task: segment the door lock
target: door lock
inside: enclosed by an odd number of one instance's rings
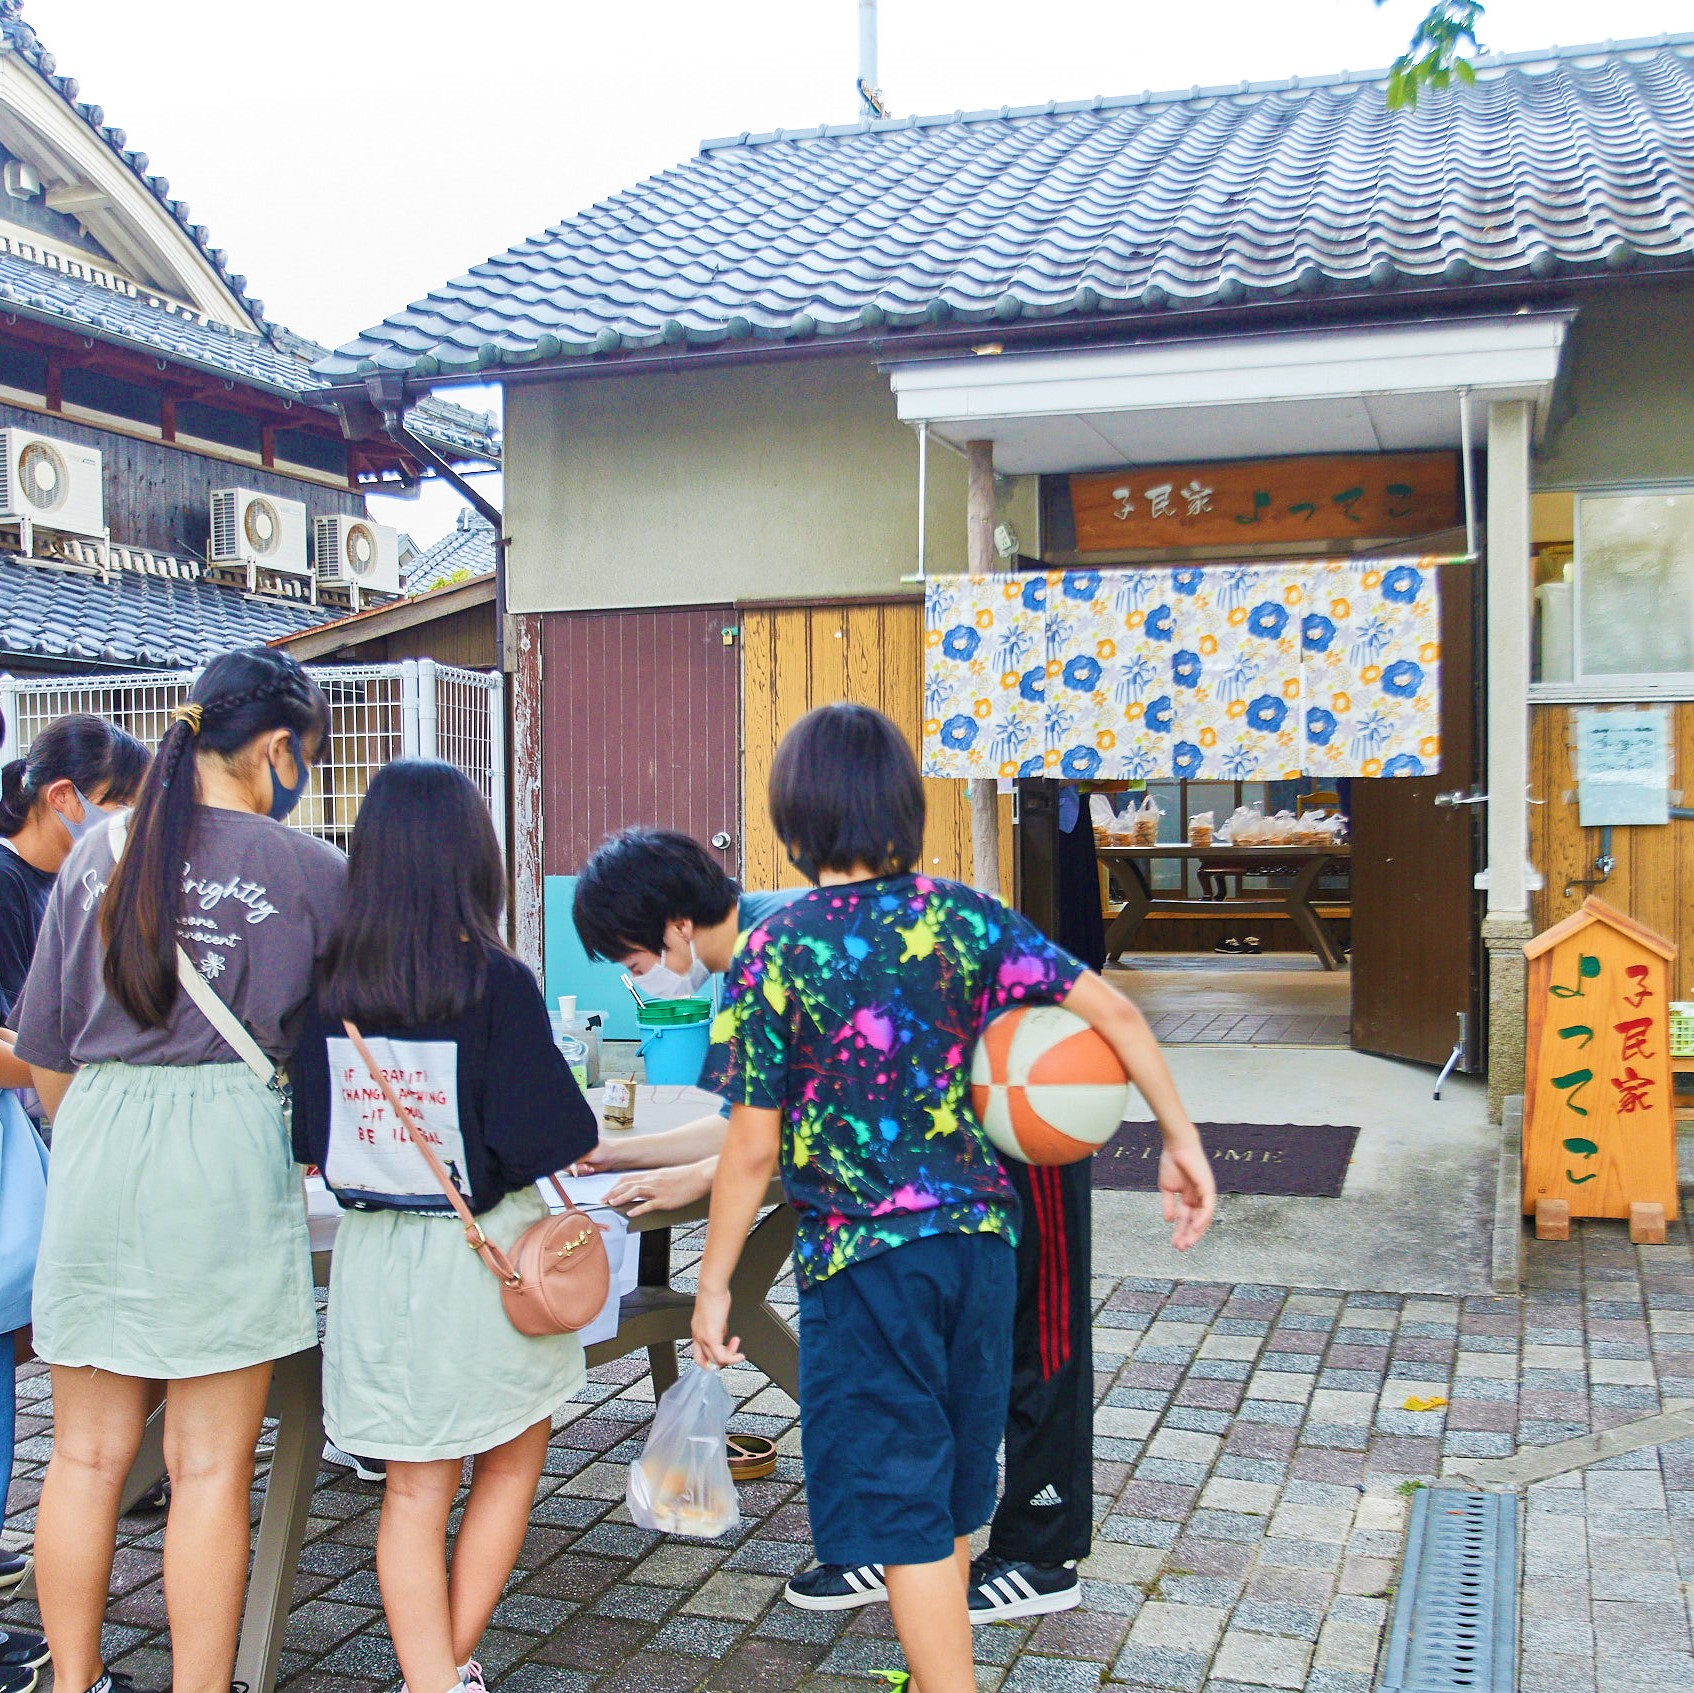
[[[1473,790],[1469,793],[1457,790],[1436,795],[1433,802],[1437,807],[1448,808],[1486,804],[1489,796],[1485,793]]]
[[[714,833],[710,838],[710,843],[713,848],[720,851],[728,850],[732,842],[732,837],[728,832],[720,830]]]

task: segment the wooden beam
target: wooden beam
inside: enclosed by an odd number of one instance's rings
[[[276,430],[274,424],[266,423],[260,427],[260,446],[261,463],[265,469],[275,469],[275,442]]]
[[[45,399],[48,410],[56,412],[62,410],[62,368],[58,359],[50,358],[47,364],[45,380]]]
[[[176,398],[173,394],[165,393],[160,396],[161,415],[160,420],[161,440],[168,443],[176,441]]]
[[[49,210],[79,217],[83,213],[100,209],[109,204],[109,197],[99,188],[83,183],[73,183],[47,189],[43,200]]]

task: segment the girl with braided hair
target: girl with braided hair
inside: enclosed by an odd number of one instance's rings
[[[291,657],[257,648],[225,654],[206,668],[166,732],[132,813],[94,828],[70,853],[51,897],[17,1016],[17,1048],[54,1123],[53,1159],[34,1294],[35,1349],[52,1367],[56,1436],[34,1536],[40,1608],[61,1693],[113,1693],[130,1679],[105,1668],[99,1647],[122,1486],[141,1439],[149,1380],[166,1382],[164,1449],[173,1492],[166,1529],[166,1592],[176,1693],[228,1693],[249,1550],[248,1497],[273,1361],[317,1344],[305,1209],[279,1094],[256,1076],[178,979],[192,966],[274,1064],[288,1055],[341,902],[346,860],[328,844],[283,825],[326,747],[329,715],[324,695]]]

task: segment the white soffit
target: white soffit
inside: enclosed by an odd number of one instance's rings
[[[945,441],[993,440],[996,468],[1006,473],[1056,473],[1139,463],[1329,452],[1375,452],[1460,445],[1459,390],[1471,391],[1473,440],[1485,440],[1487,402],[1525,399],[1535,405],[1538,431],[1544,424],[1573,312],[1525,312],[1512,315],[1155,343],[1104,350],[998,355],[892,365],[889,371],[901,421],[926,424]]]

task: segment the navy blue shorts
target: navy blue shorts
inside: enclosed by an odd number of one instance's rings
[[[899,1245],[839,1271],[799,1295],[801,1432],[808,1507],[816,1556],[828,1564],[925,1564],[952,1556],[956,1537],[969,1535],[991,1518],[998,1494],[997,1456],[1007,1417],[1016,1283],[1015,1251],[998,1235],[943,1234]]]

